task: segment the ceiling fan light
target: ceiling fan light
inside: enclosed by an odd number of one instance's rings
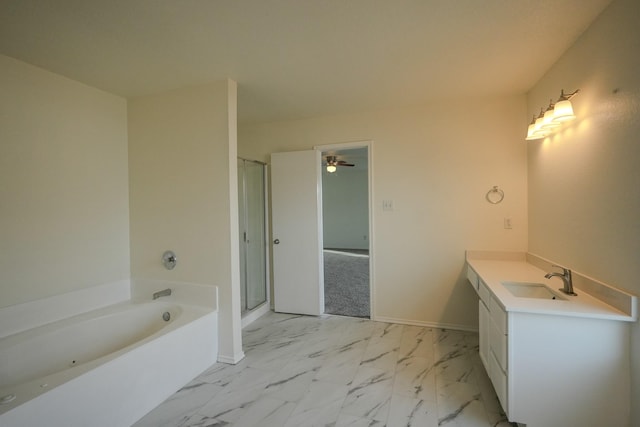
[[[335,165],[331,164],[330,164],[328,165],[327,165],[326,169],[328,173],[332,173],[336,172],[337,169]]]

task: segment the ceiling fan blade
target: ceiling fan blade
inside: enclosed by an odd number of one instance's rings
[[[352,167],[356,165],[354,164],[348,163],[345,161],[338,161],[337,164],[339,166],[345,166]]]

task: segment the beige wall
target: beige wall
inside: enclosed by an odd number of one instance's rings
[[[232,263],[237,263],[237,243],[233,250],[232,225],[236,226],[233,238],[237,240],[237,193],[229,190],[236,181],[236,144],[234,127],[236,86],[233,81],[221,81],[206,85],[187,88],[150,96],[132,99],[129,103],[129,156],[132,277],[190,282],[215,285],[219,286],[220,352],[222,358],[233,358],[241,351],[240,332],[240,310],[238,278]],[[163,252],[170,249],[176,252],[179,264],[173,271],[165,270],[160,261]]]
[[[0,306],[6,306],[106,283],[129,278],[129,241],[127,147],[127,108],[125,99],[101,91],[16,60],[0,55],[0,273]]]
[[[526,146],[522,138],[522,127],[526,122],[525,96],[436,103],[427,107],[317,118],[303,120],[239,126],[239,149],[240,156],[267,161],[271,152],[311,149],[314,145],[373,140],[373,229],[375,293],[375,318],[430,324],[452,325],[467,328],[477,328],[477,298],[463,276],[464,254],[465,249],[523,250],[527,249]],[[492,205],[485,201],[485,194],[494,185],[499,185],[506,193],[504,203]],[[382,212],[382,200],[394,200],[395,212]],[[512,217],[513,230],[503,229],[504,216]]]
[[[559,94],[560,89],[572,91],[578,87],[582,91],[572,99],[577,119],[559,133],[545,140],[528,143],[530,243],[530,251],[610,284],[640,295],[640,177],[640,39],[638,20],[640,5],[636,0],[614,1],[529,93],[528,102],[530,115]],[[640,402],[640,328],[636,322],[633,328],[633,402]],[[640,425],[640,405],[633,405],[635,412],[633,425]]]

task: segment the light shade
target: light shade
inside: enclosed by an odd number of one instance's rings
[[[548,129],[540,129],[536,131],[535,128],[535,124],[530,124],[529,127],[525,140],[533,140],[542,139],[549,135],[552,132]]]
[[[535,140],[545,138],[543,137],[546,136],[541,133],[536,133],[533,129],[535,125],[531,124],[528,129],[527,136],[524,140]]]
[[[534,137],[535,133],[534,132],[535,123],[531,123],[528,127],[526,139],[527,140],[538,139]]]
[[[563,100],[556,103],[553,114],[553,122],[559,123],[572,120],[576,118],[575,114],[574,114],[572,106],[571,101],[567,100]]]
[[[560,122],[554,121],[555,116],[554,111],[555,111],[552,105],[550,105],[549,110],[548,108],[544,114],[544,115],[542,123],[542,128],[545,129],[552,130],[557,127],[560,126]]]
[[[337,169],[335,165],[329,164],[326,168],[327,172],[332,173],[334,173]]]
[[[542,112],[541,112],[540,116],[537,118],[534,124],[533,133],[536,134],[542,134],[546,132],[543,128],[544,116]]]
[[[532,140],[539,139],[542,137],[535,134],[535,126],[536,116],[534,115],[531,122],[528,127],[527,134],[525,140]]]

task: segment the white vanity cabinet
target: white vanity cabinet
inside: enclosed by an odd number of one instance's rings
[[[479,278],[478,292],[479,296],[479,349],[480,357],[494,386],[497,395],[505,411],[508,406],[507,393],[507,314],[489,290],[486,284]]]
[[[524,424],[528,427],[578,426],[585,427],[617,426],[628,427],[630,414],[630,396],[629,323],[585,316],[571,316],[523,310],[509,310],[483,278],[482,273],[469,268],[468,278],[479,296],[479,354],[509,421]]]

